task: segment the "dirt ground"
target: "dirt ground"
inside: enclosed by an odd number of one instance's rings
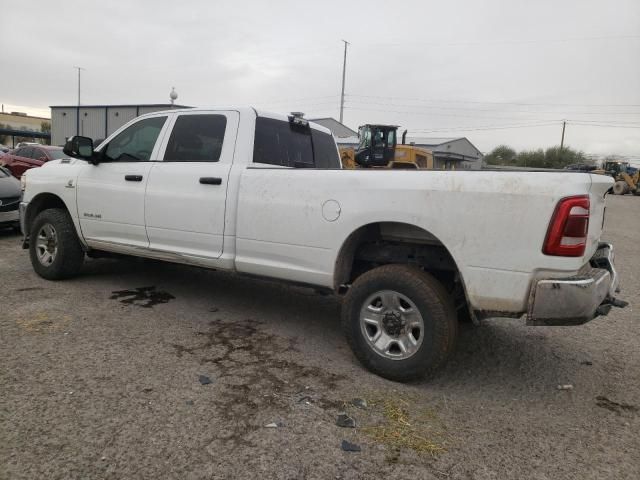
[[[405,479],[639,479],[640,471],[640,222],[630,219],[640,211],[640,197],[609,197],[605,238],[615,244],[624,298],[631,305],[581,327],[525,327],[522,320],[489,320],[480,328],[463,327],[453,359],[434,380],[406,385],[386,381],[363,370],[349,350],[339,330],[339,299],[306,289],[181,266],[141,260],[89,260],[81,277],[65,282],[46,282],[34,273],[16,234],[0,233],[0,479],[160,479],[226,479],[230,478],[327,479],[390,478]],[[336,426],[336,416],[344,410],[356,421],[355,429]],[[361,452],[343,452],[342,440],[361,446]],[[366,409],[350,404],[353,399],[366,399]]]

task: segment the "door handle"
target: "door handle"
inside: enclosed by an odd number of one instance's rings
[[[138,182],[142,181],[143,177],[142,175],[125,175],[125,180],[128,181],[133,181]]]
[[[199,182],[200,184],[213,185],[221,185],[222,181],[223,180],[219,177],[200,177]]]

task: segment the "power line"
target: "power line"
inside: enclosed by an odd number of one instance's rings
[[[387,113],[394,113],[406,115],[413,115],[433,117],[440,117],[444,116],[448,117],[471,118],[475,118],[495,120],[523,120],[523,118],[519,117],[492,116],[480,115],[465,114],[445,113],[439,112],[417,111],[395,110],[375,108],[369,108],[357,106],[353,106],[348,104],[344,107],[349,110],[360,111],[382,112]],[[535,119],[527,118],[524,120],[551,121],[550,119]]]
[[[410,129],[411,132],[429,133],[456,131],[483,131],[508,129],[517,128],[525,128],[549,126],[557,126],[559,122],[538,122],[538,123],[503,125],[492,125],[473,127],[456,127],[436,129]]]
[[[513,40],[501,39],[497,40],[475,41],[449,42],[395,42],[385,43],[363,44],[365,48],[378,47],[405,47],[409,45],[416,46],[435,46],[444,47],[467,46],[504,45],[532,44],[555,43],[561,43],[579,41],[626,40],[635,40],[640,39],[640,35],[613,35],[609,36],[595,36],[575,37],[548,39],[535,39]]]
[[[362,95],[348,94],[347,97],[369,98],[399,100],[404,100],[421,102],[444,103],[460,103],[500,105],[536,106],[580,107],[640,107],[640,104],[632,104],[628,103],[622,104],[581,104],[559,103],[543,103],[521,102],[493,101],[480,101],[453,99],[428,99],[412,97],[384,96]]]
[[[255,102],[253,103],[268,104],[291,103],[293,103],[310,100],[316,100],[332,98],[337,99],[341,96],[340,95],[333,95],[318,96],[287,99],[269,100],[265,101]]]
[[[605,111],[593,112],[567,111],[565,110],[551,111],[529,110],[517,110],[490,108],[457,107],[446,105],[422,104],[400,104],[393,102],[380,102],[360,100],[356,99],[352,100],[348,98],[349,103],[368,105],[388,106],[404,108],[426,108],[442,110],[468,111],[481,112],[503,112],[508,114],[512,113],[554,115],[562,114],[583,115],[633,115],[640,116],[640,111],[636,112],[610,112]]]
[[[631,125],[623,125],[607,124],[581,123],[573,121],[572,125],[584,126],[599,127],[623,128],[632,129],[640,129],[640,125],[633,126]]]
[[[605,123],[609,124],[614,123],[619,125],[640,126],[640,122],[629,122],[613,120],[605,120],[601,119],[597,120],[585,120],[579,119],[577,120],[572,120],[572,123],[576,123],[593,124]]]

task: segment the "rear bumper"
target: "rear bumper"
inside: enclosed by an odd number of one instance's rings
[[[627,306],[625,302],[615,299],[615,295],[619,290],[619,277],[615,268],[613,245],[606,243],[601,243],[589,263],[576,275],[566,278],[542,279],[535,283],[530,296],[527,317],[527,325],[577,325],[585,323],[601,315],[607,315],[612,306],[622,307]]]

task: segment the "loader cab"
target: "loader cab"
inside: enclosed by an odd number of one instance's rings
[[[376,125],[368,124],[359,127],[359,144],[355,152],[355,162],[362,167],[384,167],[394,160],[397,141],[397,126],[387,125]]]
[[[624,173],[628,173],[629,166],[629,162],[612,161],[608,161],[604,164],[603,168],[607,173],[615,178]]]

